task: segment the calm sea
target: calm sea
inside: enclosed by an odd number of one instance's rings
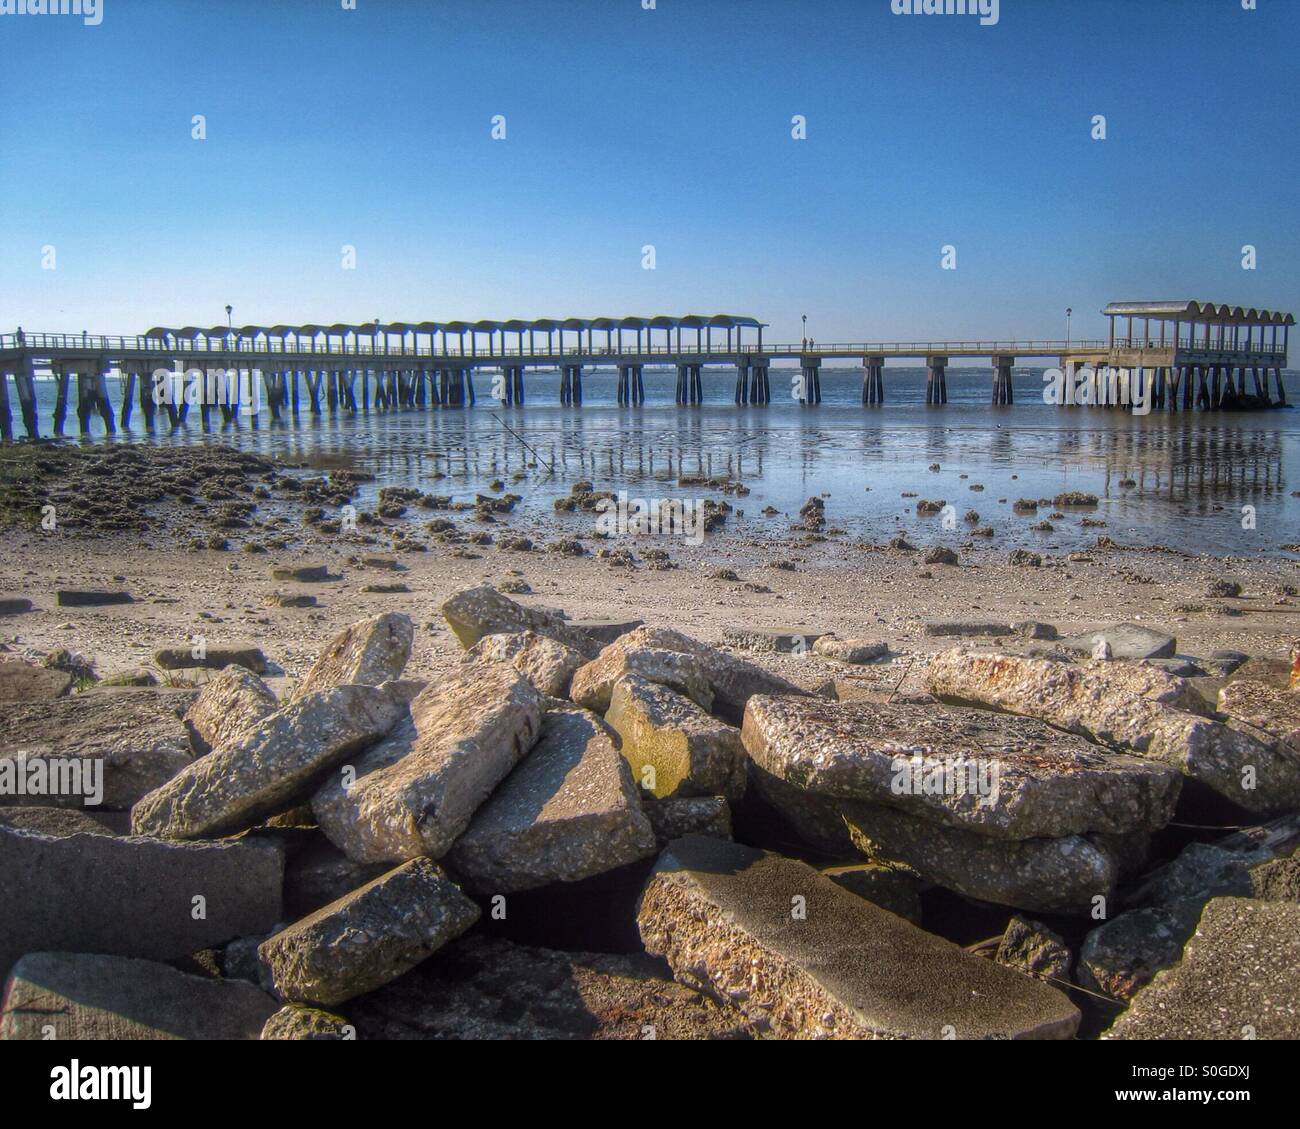
[[[924,370],[888,369],[884,408],[861,405],[861,369],[823,370],[821,406],[802,406],[790,394],[792,372],[772,370],[769,407],[735,406],[733,374],[721,368],[705,371],[705,405],[688,409],[674,405],[675,371],[645,370],[646,404],[633,410],[616,406],[614,370],[586,371],[582,408],[560,408],[558,373],[528,372],[526,406],[506,408],[487,398],[492,377],[480,373],[476,408],[310,416],[304,386],[299,422],[273,425],[265,409],[255,430],[249,421],[204,435],[195,410],[185,430],[146,437],[137,404],[131,433],[119,433],[118,441],[189,443],[220,441],[325,467],[348,462],[378,475],[378,485],[405,485],[468,499],[499,477],[524,497],[521,514],[552,514],[552,499],[581,478],[634,498],[695,497],[701,489],[677,484],[680,474],[730,475],[751,489],[731,503],[746,511],[745,527],[758,536],[786,535],[787,523],[758,520],[766,505],[793,515],[809,496],[827,495],[827,523],[877,543],[902,530],[926,541],[964,541],[967,509],[997,530],[997,546],[1022,545],[1058,552],[1089,546],[1101,532],[1124,544],[1159,544],[1224,555],[1283,555],[1278,546],[1300,542],[1300,477],[1300,411],[1245,413],[1152,412],[1143,417],[1117,410],[1044,405],[1041,370],[1016,370],[1014,406],[991,407],[989,369],[948,370],[949,404],[926,407]],[[1018,498],[1050,498],[1067,490],[1096,494],[1101,505],[1090,515],[1107,523],[1105,528],[1083,528],[1073,511],[1048,534],[1028,529],[1037,518],[1011,512]],[[955,506],[960,528],[945,533],[939,519],[918,517],[907,492]],[[40,384],[42,432],[49,435],[54,388]],[[1288,400],[1300,400],[1300,381],[1289,373]],[[72,411],[67,430],[75,437],[77,421]],[[95,420],[93,437],[102,441],[102,426]],[[115,408],[121,396],[110,382]]]

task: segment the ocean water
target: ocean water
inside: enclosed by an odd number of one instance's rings
[[[745,516],[736,524],[754,537],[788,536],[788,523],[759,517],[765,506],[793,515],[810,496],[826,496],[827,523],[866,541],[882,542],[899,530],[929,543],[966,540],[965,512],[973,509],[998,532],[994,543],[1061,552],[1090,546],[1101,533],[1123,544],[1166,546],[1221,555],[1290,555],[1279,548],[1300,539],[1300,422],[1300,411],[1132,414],[1123,410],[1046,405],[1041,370],[1016,370],[1014,406],[990,406],[990,371],[983,368],[948,370],[949,404],[926,407],[924,369],[887,369],[884,407],[861,405],[861,369],[823,370],[821,405],[802,405],[789,394],[794,371],[772,369],[770,406],[736,406],[732,370],[705,370],[705,405],[681,408],[674,403],[675,370],[645,370],[646,405],[618,408],[614,369],[586,371],[582,408],[559,406],[559,373],[528,372],[525,406],[504,407],[487,398],[491,376],[479,374],[477,407],[311,416],[304,386],[299,421],[274,424],[264,409],[255,428],[248,417],[205,433],[193,408],[186,429],[147,436],[137,403],[131,428],[111,441],[170,443],[227,442],[316,466],[352,465],[378,475],[361,505],[382,485],[405,485],[466,500],[499,477],[525,498],[517,512],[526,517],[553,516],[552,500],[581,478],[636,499],[718,497],[718,492],[678,483],[680,475],[725,475],[742,481],[751,493],[729,499]],[[1100,504],[1085,515],[1107,523],[1103,529],[1081,526],[1082,511],[1069,511],[1050,534],[1028,529],[1052,508],[1030,517],[1012,512],[1018,498],[1050,498],[1067,490],[1096,494]],[[956,508],[957,529],[915,514],[917,497],[946,502]],[[54,387],[39,384],[42,432],[50,434]],[[1287,374],[1288,400],[1300,400],[1300,381]],[[580,533],[590,514],[558,519]],[[95,419],[90,442],[104,442],[102,425]],[[77,419],[71,412],[67,432],[76,439]],[[112,402],[121,404],[115,381],[109,381]]]

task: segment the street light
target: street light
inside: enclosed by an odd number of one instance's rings
[[[1067,308],[1066,313],[1067,318],[1066,341],[1066,347],[1068,350],[1070,343],[1070,321],[1072,314],[1072,308]]]
[[[225,307],[225,312],[227,313],[228,323],[228,328],[233,331],[232,314],[233,307],[228,303]]]
[[[807,348],[807,330],[806,326],[807,320],[807,314],[802,315],[803,331],[803,344],[805,351]]]

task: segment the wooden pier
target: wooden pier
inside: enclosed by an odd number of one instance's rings
[[[948,403],[946,372],[953,359],[991,361],[991,404],[1013,404],[1012,369],[1025,359],[1056,364],[1072,390],[1080,373],[1099,369],[1110,377],[1090,382],[1094,393],[1082,401],[1064,395],[1060,403],[1130,408],[1135,401],[1166,411],[1286,405],[1283,380],[1292,314],[1192,301],[1113,303],[1105,308],[1111,331],[1104,341],[958,341],[765,344],[760,320],[732,315],[275,326],[156,328],[135,337],[33,333],[0,334],[0,440],[14,438],[10,376],[26,436],[39,437],[35,376],[48,372],[57,383],[52,433],[63,435],[71,394],[82,435],[97,414],[109,433],[130,427],[136,401],[146,428],[185,426],[194,411],[205,428],[246,416],[256,422],[264,409],[276,420],[301,414],[461,408],[476,404],[475,376],[491,375],[491,398],[505,405],[524,405],[528,369],[559,370],[561,405],[581,406],[584,375],[597,365],[615,369],[619,406],[643,405],[646,366],[676,367],[676,403],[687,407],[705,402],[705,370],[723,368],[736,404],[763,405],[772,402],[771,368],[779,363],[798,367],[790,393],[807,406],[821,403],[821,367],[831,361],[863,366],[862,404],[879,407],[886,402],[886,361],[919,360],[926,370],[926,404]],[[122,399],[116,410],[109,400],[107,375],[119,372]]]

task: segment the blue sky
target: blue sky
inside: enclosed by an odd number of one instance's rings
[[[1300,310],[1300,167],[1295,138],[1300,2],[1263,0],[1250,12],[1237,0],[1002,0],[995,27],[969,16],[894,16],[889,0],[662,0],[649,12],[636,0],[358,0],[354,11],[337,0],[105,0],[99,27],[65,16],[0,16],[0,324],[49,331],[138,332],[153,325],[220,324],[231,302],[236,324],[710,312],[750,313],[774,324],[768,339],[798,339],[801,313],[817,341],[1062,335],[1066,306],[1073,306],[1075,337],[1103,334],[1102,304],[1120,298],[1199,298]],[[1258,247],[1258,270],[1241,270],[1242,245]],[[1092,115],[1106,115],[1108,140],[1091,139]],[[941,270],[942,246],[957,247],[957,270]],[[192,115],[206,115],[207,140],[191,138]],[[795,114],[807,117],[807,140],[790,137]],[[492,140],[493,115],[506,116],[506,140]],[[655,246],[656,270],[642,270],[642,246]],[[356,247],[356,270],[341,269],[343,246]],[[56,270],[41,269],[45,246],[55,247]]]

